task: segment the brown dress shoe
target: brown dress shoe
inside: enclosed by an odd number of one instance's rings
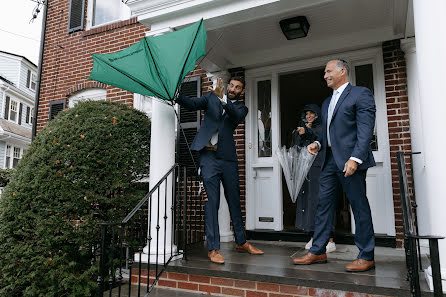
[[[362,259],[356,259],[351,263],[345,266],[345,271],[352,272],[363,272],[375,268],[375,261],[369,261]]]
[[[321,263],[327,263],[327,257],[325,253],[321,255],[316,255],[309,252],[305,255],[305,256],[293,259],[293,263],[297,265],[307,265]]]
[[[254,246],[247,242],[246,242],[242,245],[236,245],[236,250],[240,252],[247,252],[253,255],[261,255],[265,253],[263,251],[259,249],[254,247]]]
[[[224,258],[221,254],[219,250],[211,250],[208,252],[208,256],[211,262],[219,264],[224,264]]]

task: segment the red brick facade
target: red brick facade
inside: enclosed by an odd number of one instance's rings
[[[193,291],[198,291],[210,295],[252,297],[291,297],[314,296],[318,296],[335,297],[339,296],[352,297],[385,297],[380,295],[341,291],[300,286],[261,282],[257,281],[246,280],[226,278],[198,275],[169,272],[164,272],[158,282],[157,286],[167,288],[178,290]],[[141,278],[141,284],[147,284],[147,269]],[[150,272],[150,282],[154,281],[154,271]],[[132,283],[138,283],[138,278],[135,276],[132,279]],[[137,274],[137,268],[134,273]]]
[[[411,152],[411,141],[407,87],[406,64],[403,52],[400,47],[400,40],[391,40],[383,43],[383,52],[385,81],[386,101],[388,121],[388,126],[390,150],[392,185],[393,199],[394,203],[395,221],[397,247],[403,247],[403,231],[402,210],[400,204],[400,195],[396,152],[400,151]],[[408,156],[405,163],[410,167],[410,160]],[[410,171],[406,171],[410,180],[411,175]],[[410,191],[412,188],[411,182],[409,183]]]
[[[48,1],[48,19],[46,27],[46,33],[42,72],[40,97],[37,120],[37,131],[39,131],[48,123],[50,101],[67,100],[70,95],[83,89],[94,87],[105,88],[107,92],[107,100],[116,101],[131,105],[133,104],[133,94],[120,89],[95,82],[87,79],[92,67],[92,59],[89,53],[108,53],[121,50],[138,41],[144,36],[148,28],[137,22],[135,18],[107,25],[86,31],[80,31],[69,34],[67,32],[69,8],[69,1]]]

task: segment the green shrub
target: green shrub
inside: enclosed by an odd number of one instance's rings
[[[100,240],[100,229],[97,222],[122,220],[142,197],[141,191],[132,186],[137,178],[148,173],[150,138],[150,121],[144,114],[120,104],[107,102],[84,102],[67,111],[62,112],[39,133],[19,163],[9,183],[3,193],[0,204],[0,296],[55,296],[92,296],[97,289],[97,263],[92,265],[93,261],[92,249]]]
[[[14,170],[15,169],[0,169],[0,187],[5,187],[9,182],[11,177]]]

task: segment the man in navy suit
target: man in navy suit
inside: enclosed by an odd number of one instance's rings
[[[351,86],[348,81],[349,66],[343,59],[337,59],[327,62],[324,78],[328,86],[333,89],[333,94],[322,103],[322,120],[323,132],[317,141],[308,146],[308,151],[314,155],[319,151],[322,156],[322,170],[320,178],[319,202],[315,220],[315,228],[313,244],[309,252],[305,256],[292,260],[296,264],[305,265],[317,263],[327,263],[327,257],[325,248],[329,239],[335,210],[338,190],[341,185],[351,205],[355,220],[355,243],[359,250],[358,258],[345,267],[345,271],[356,272],[366,271],[375,267],[374,256],[375,239],[370,208],[366,194],[366,178],[367,168],[375,166],[370,144],[374,130],[376,110],[373,95],[369,89],[362,87]]]
[[[204,110],[204,120],[191,145],[191,149],[200,152],[200,165],[203,182],[208,198],[205,204],[205,217],[206,239],[208,251],[208,256],[213,263],[224,264],[224,258],[220,252],[220,239],[218,217],[218,211],[220,203],[220,182],[222,182],[231,217],[234,231],[237,250],[249,252],[251,254],[263,254],[263,251],[256,248],[246,241],[244,224],[241,211],[240,200],[240,191],[237,154],[233,134],[237,126],[243,122],[248,112],[248,108],[238,100],[245,91],[245,83],[242,77],[232,77],[229,82],[227,88],[227,94],[223,96],[224,90],[221,79],[217,78],[216,89],[199,98],[190,98],[180,95],[176,102],[190,110]]]

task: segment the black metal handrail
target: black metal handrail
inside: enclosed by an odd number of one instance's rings
[[[417,256],[420,252],[419,239],[429,239],[430,258],[432,273],[434,292],[434,296],[443,296],[442,290],[439,255],[438,244],[438,240],[445,237],[428,235],[422,236],[418,234],[416,203],[414,193],[412,199],[410,194],[405,160],[404,156],[409,154],[411,161],[412,188],[414,191],[414,181],[412,160],[412,155],[421,153],[403,152],[397,152],[396,154],[398,167],[400,190],[401,205],[403,217],[404,237],[404,244],[406,256],[407,277],[410,283],[410,288],[411,296],[416,297],[421,296],[421,292],[419,280],[419,271],[421,268],[421,260],[417,261]]]
[[[186,168],[182,168],[176,163],[168,171],[137,204],[121,222],[107,222],[101,223],[101,243],[99,249],[99,273],[97,281],[100,289],[97,296],[121,296],[121,292],[126,285],[128,291],[127,296],[139,296],[146,285],[144,296],[148,296],[171,261],[180,257],[187,259],[187,245],[198,241],[202,241],[204,236],[204,226],[201,219],[198,228],[191,223],[196,220],[197,215],[202,216],[203,202],[196,193],[198,177],[188,176]],[[137,261],[137,268],[133,266]],[[126,271],[128,277],[124,276]]]

